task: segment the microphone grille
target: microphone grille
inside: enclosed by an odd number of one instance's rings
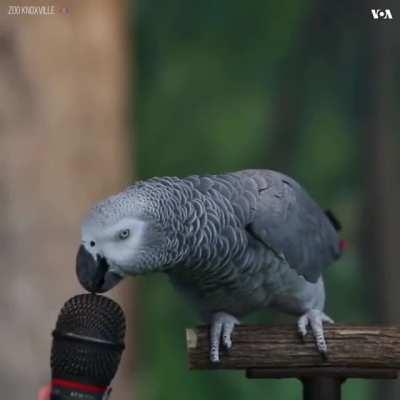
[[[116,373],[124,346],[125,326],[126,326],[124,314],[120,306],[110,298],[93,294],[83,294],[72,297],[64,305],[57,320],[51,353],[51,365],[53,378],[79,381],[83,383],[108,386]]]

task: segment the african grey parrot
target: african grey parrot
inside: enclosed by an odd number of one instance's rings
[[[219,362],[221,344],[228,349],[232,346],[231,334],[239,319],[253,311],[269,307],[298,316],[298,332],[305,337],[310,326],[319,351],[324,354],[327,350],[323,329],[323,322],[334,323],[324,312],[325,295],[322,271],[342,254],[338,232],[338,223],[332,214],[326,214],[295,180],[280,173],[269,170],[245,170],[221,175],[190,176],[184,178],[170,177],[154,178],[139,182],[122,192],[96,204],[89,212],[82,225],[82,240],[77,257],[77,275],[83,287],[92,292],[105,292],[117,284],[123,277],[163,271],[175,286],[197,309],[206,322],[210,323],[210,361]]]

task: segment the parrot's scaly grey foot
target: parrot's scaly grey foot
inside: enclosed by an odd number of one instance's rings
[[[316,346],[318,350],[322,355],[326,356],[327,350],[327,346],[324,335],[323,326],[323,322],[332,323],[333,325],[334,321],[322,311],[316,309],[312,309],[298,319],[297,325],[300,335],[304,338],[307,334],[307,328],[310,327],[315,340]]]
[[[232,344],[231,335],[233,331],[235,325],[239,324],[239,321],[234,317],[224,312],[219,312],[214,314],[211,321],[210,334],[210,362],[216,363],[220,361],[220,347],[221,341],[224,346],[227,350],[231,348]]]

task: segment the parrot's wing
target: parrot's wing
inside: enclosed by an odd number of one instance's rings
[[[330,264],[340,256],[339,237],[332,223],[321,209],[296,181],[282,174],[272,171],[252,171],[257,182],[259,198],[252,222],[246,228],[249,233],[258,240],[286,259],[289,265],[310,282],[316,282],[321,274],[323,268]]]

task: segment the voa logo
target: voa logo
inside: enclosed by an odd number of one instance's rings
[[[390,9],[384,9],[386,10],[380,9],[371,9],[371,12],[374,19],[393,19],[392,13],[391,13]]]

